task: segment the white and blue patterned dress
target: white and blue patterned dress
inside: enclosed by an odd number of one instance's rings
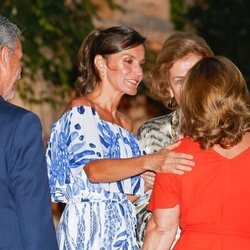
[[[92,250],[139,249],[135,234],[136,218],[134,207],[125,194],[138,195],[144,194],[144,184],[143,180],[139,175],[119,181],[110,183],[90,183],[83,169],[85,165],[91,161],[106,158],[128,158],[142,155],[141,154],[139,143],[132,133],[117,125],[101,119],[97,113],[93,108],[86,106],[77,106],[65,112],[59,120],[54,123],[48,145],[46,155],[47,159],[49,180],[53,202],[60,202],[67,203],[59,223],[57,230],[57,237],[60,250]]]

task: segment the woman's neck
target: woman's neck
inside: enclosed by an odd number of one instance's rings
[[[228,159],[232,159],[236,157],[242,153],[250,147],[250,132],[246,132],[243,136],[241,141],[232,147],[227,149],[225,149],[219,146],[220,145],[215,145],[213,146],[213,150],[217,152],[219,154]]]
[[[89,94],[86,96],[92,103],[93,101],[94,106],[111,113],[116,112],[117,109],[119,105],[122,95],[122,94],[109,89],[110,88],[105,88],[105,86],[101,85],[97,85],[95,89]]]

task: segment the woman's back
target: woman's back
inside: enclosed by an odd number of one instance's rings
[[[173,186],[171,182],[177,182],[176,189],[169,192],[180,197],[178,197],[181,210],[181,217],[180,221],[182,229],[182,235],[175,248],[176,249],[211,249],[238,249],[250,249],[250,183],[249,179],[250,173],[250,140],[248,139],[248,147],[243,148],[239,154],[230,159],[217,153],[214,149],[206,150],[201,150],[198,143],[192,142],[189,138],[185,138],[177,151],[191,153],[195,156],[196,165],[191,173],[186,173],[182,176],[171,176],[168,180],[167,187]],[[248,132],[248,138],[250,137]]]

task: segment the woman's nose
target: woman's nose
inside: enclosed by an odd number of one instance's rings
[[[141,65],[139,64],[140,65],[136,65],[134,69],[134,73],[142,77],[143,75],[143,69]]]

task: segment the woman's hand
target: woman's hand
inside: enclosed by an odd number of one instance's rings
[[[145,191],[147,191],[153,188],[155,177],[155,173],[151,171],[147,171],[145,172],[140,176],[144,179],[145,183]]]
[[[186,171],[191,171],[193,166],[195,165],[194,161],[193,160],[193,156],[188,154],[170,151],[173,149],[179,146],[181,142],[182,141],[179,141],[175,143],[164,147],[157,152],[150,155],[148,155],[147,168],[148,169],[155,172],[170,173],[182,175]]]
[[[139,198],[137,195],[131,195],[127,194],[127,197],[129,201],[133,203],[134,202]]]

